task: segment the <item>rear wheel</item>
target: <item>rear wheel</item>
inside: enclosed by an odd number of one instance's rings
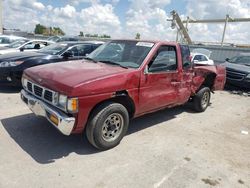
[[[126,108],[122,105],[118,103],[113,103],[109,102],[101,105],[96,109],[94,111],[86,128],[86,134],[89,142],[95,147],[102,150],[106,150],[114,147],[119,144],[124,135],[125,135],[128,128],[129,120],[129,116]]]
[[[202,112],[206,110],[209,105],[210,101],[211,94],[210,93],[210,89],[207,87],[203,87],[203,88],[199,90],[195,96],[194,95],[193,102],[194,110],[198,112]]]

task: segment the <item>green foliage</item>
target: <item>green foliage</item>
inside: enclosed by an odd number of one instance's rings
[[[37,34],[44,34],[45,31],[46,33],[46,27],[40,24],[37,24],[34,31],[36,35]]]
[[[34,33],[36,34],[49,35],[65,35],[65,34],[61,28],[57,27],[48,27],[47,29],[47,27],[40,24],[37,24],[35,27]]]
[[[102,34],[104,35],[92,34],[85,34],[84,36],[88,38],[111,38],[111,36],[110,35]]]
[[[84,37],[84,34],[81,30],[79,36]]]
[[[139,40],[141,36],[140,33],[137,33],[135,37],[135,39],[138,39]]]

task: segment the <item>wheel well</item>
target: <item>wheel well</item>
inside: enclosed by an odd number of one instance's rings
[[[102,101],[95,105],[95,106],[91,111],[89,115],[89,119],[90,118],[96,108],[97,108],[104,103],[109,102],[113,102],[122,104],[127,110],[129,114],[130,119],[133,118],[135,111],[135,106],[133,101],[129,95],[127,91],[119,91],[114,93],[113,97],[106,100]]]
[[[204,87],[209,87],[211,91],[214,85],[214,83],[216,76],[216,74],[214,73],[210,73],[208,74],[207,74],[205,79],[202,85],[201,84],[201,88]]]

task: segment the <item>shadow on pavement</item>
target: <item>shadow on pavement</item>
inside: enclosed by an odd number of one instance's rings
[[[43,118],[37,117],[33,114],[27,114],[23,115],[14,117],[1,120],[4,127],[15,142],[36,161],[39,163],[44,164],[55,162],[55,160],[64,157],[68,156],[70,153],[74,152],[81,155],[87,155],[99,152],[89,144],[85,137],[81,135],[75,135],[65,136],[58,132],[47,120]]]
[[[0,85],[0,93],[19,93],[20,92],[22,88],[20,87],[8,86]]]
[[[154,113],[149,114],[133,119],[130,123],[130,125],[127,134],[132,134],[136,132],[150,127],[163,122],[176,118],[177,116],[183,112],[196,113],[190,110],[190,104],[186,104],[188,105],[176,107],[162,110]]]
[[[226,83],[224,90],[232,94],[242,95],[246,96],[250,96],[250,89],[238,87],[233,85],[227,84]]]
[[[56,160],[67,156],[72,152],[76,153],[80,155],[88,155],[93,154],[99,152],[99,151],[90,145],[85,137],[80,134],[76,135],[65,136],[60,133],[53,127],[50,124],[45,118],[36,117],[33,113],[29,114],[13,117],[1,120],[1,122],[8,133],[19,146],[33,158],[36,162],[43,164],[52,163]],[[135,119],[130,122],[130,126],[127,135],[132,134],[136,132],[147,128],[168,120],[176,118],[177,115],[185,111],[189,111],[186,106],[178,107],[164,110]]]

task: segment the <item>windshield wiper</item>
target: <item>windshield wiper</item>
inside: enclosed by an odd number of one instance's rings
[[[97,63],[97,61],[89,57],[84,57],[83,59],[89,60],[95,63]]]
[[[106,63],[107,64],[116,65],[126,69],[127,69],[129,68],[118,63],[112,61],[104,60],[105,61],[100,60],[99,62]]]

